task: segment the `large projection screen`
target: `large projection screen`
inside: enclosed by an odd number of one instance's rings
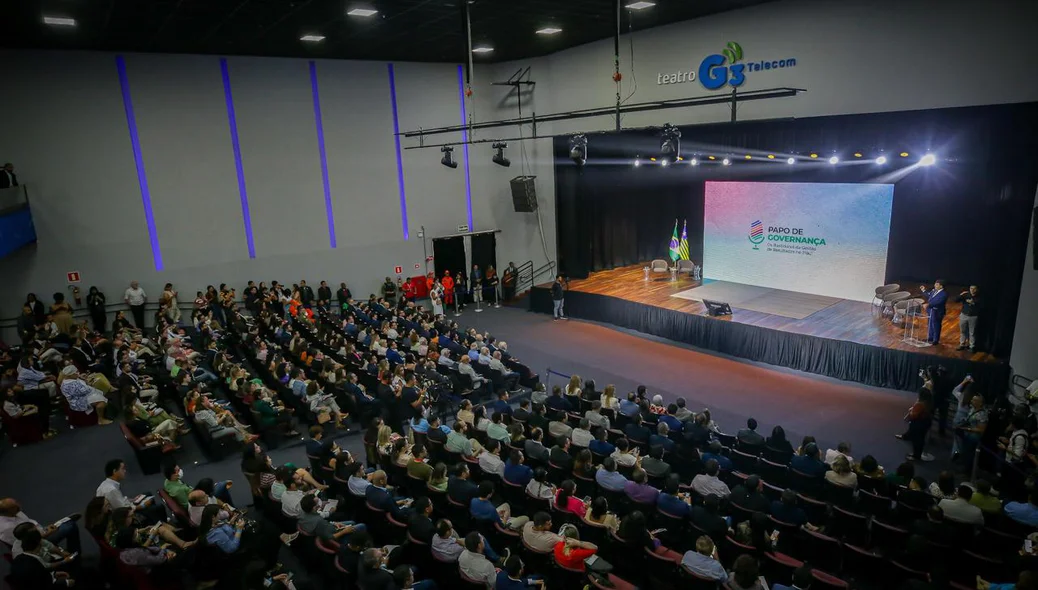
[[[705,278],[860,301],[872,301],[875,287],[884,283],[894,185],[890,184],[727,182],[706,182],[705,190],[703,274]]]

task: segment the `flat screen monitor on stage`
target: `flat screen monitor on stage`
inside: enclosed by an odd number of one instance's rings
[[[861,301],[871,301],[876,287],[884,283],[894,184],[829,183],[705,182],[703,274],[705,278]]]

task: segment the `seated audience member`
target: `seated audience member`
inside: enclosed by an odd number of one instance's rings
[[[602,413],[602,405],[601,401],[596,400],[592,402],[591,409],[585,412],[585,417],[589,422],[590,425],[607,430],[610,428],[610,421],[608,417]]]
[[[126,476],[126,463],[120,459],[113,459],[106,463],[104,469],[106,478],[96,489],[95,496],[105,498],[112,510],[119,508],[129,508],[134,507],[135,516],[142,522],[154,523],[165,520],[165,510],[162,506],[155,504],[153,497],[145,497],[136,503],[123,494],[121,486]]]
[[[984,525],[984,518],[983,511],[978,507],[972,504],[973,489],[965,483],[959,486],[956,496],[952,498],[946,498],[940,501],[937,505],[944,511],[944,516],[947,520],[957,522],[975,525],[979,527]]]
[[[524,399],[519,402],[519,407],[513,411],[512,415],[514,420],[524,423],[528,422],[532,414],[532,402],[528,399]]]
[[[347,466],[346,471],[348,475],[347,484],[348,491],[353,495],[359,497],[366,497],[366,490],[371,484],[373,473],[365,474],[362,463],[356,462]]]
[[[551,515],[547,512],[542,511],[535,514],[532,520],[528,522],[523,526],[521,535],[524,543],[540,553],[547,553],[553,551],[556,544],[562,540],[561,535],[553,532]]]
[[[531,416],[527,422],[530,428],[538,428],[542,430],[546,430],[550,422],[546,414],[546,407],[544,403],[538,403],[534,398],[533,403]],[[537,393],[535,389],[534,396]],[[539,385],[539,387],[543,387],[543,385]]]
[[[464,541],[459,538],[451,523],[448,519],[441,519],[436,522],[436,533],[431,542],[431,551],[436,558],[442,561],[451,562],[456,562],[461,554],[464,550]]]
[[[719,441],[714,441],[709,443],[707,450],[700,454],[700,460],[704,465],[711,460],[717,461],[720,471],[729,472],[735,469],[730,458],[723,455],[723,447]]]
[[[701,536],[696,541],[694,550],[686,551],[681,560],[681,566],[700,577],[711,579],[722,583],[728,581],[728,575],[719,559],[714,542],[707,536]]]
[[[312,495],[307,495],[300,502],[302,513],[298,521],[298,527],[300,531],[326,541],[337,541],[355,532],[365,530],[367,526],[351,521],[344,521],[339,517],[332,516],[331,521],[318,511],[320,501]]]
[[[638,461],[639,452],[638,448],[631,448],[626,438],[622,438],[616,441],[616,450],[610,455],[616,462],[618,466],[627,468],[634,467]]]
[[[565,473],[572,472],[573,459],[570,454],[570,446],[571,442],[569,437],[563,435],[557,438],[557,444],[551,448],[549,455],[549,460],[551,464],[557,467]]]
[[[70,515],[60,526],[56,523],[43,527],[35,520],[31,519],[23,512],[19,503],[14,498],[2,498],[0,502],[0,541],[10,546],[14,546],[16,542],[14,534],[15,529],[21,525],[29,523],[38,530],[42,536],[45,546],[49,544],[57,545],[64,541],[69,553],[79,552],[80,548],[79,530],[76,522],[81,516],[77,514]]]
[[[427,486],[432,489],[441,492],[446,492],[448,484],[448,469],[446,463],[440,462],[433,466],[433,470],[427,483]]]
[[[483,447],[478,441],[471,439],[467,436],[469,429],[473,427],[468,423],[459,419],[455,424],[452,432],[448,434],[445,445],[445,451],[453,453],[459,453],[466,457],[471,457],[478,456],[483,453]]]
[[[594,455],[599,456],[607,457],[615,453],[616,447],[608,441],[608,431],[603,428],[599,428],[595,435],[595,439],[589,443],[588,448]]]
[[[1005,504],[1004,512],[1007,517],[1018,523],[1031,527],[1038,528],[1038,490],[1033,490],[1029,495],[1028,502],[1009,502]]]
[[[694,491],[701,496],[705,496],[709,494],[715,494],[723,499],[727,499],[731,494],[730,490],[726,484],[718,478],[719,469],[719,465],[717,461],[713,459],[708,459],[704,466],[704,472],[695,476],[691,482],[691,486]]]
[[[954,530],[945,522],[943,509],[936,505],[932,505],[927,511],[927,515],[925,519],[918,519],[911,523],[908,530],[913,534],[937,543],[943,543],[954,536]]]
[[[579,451],[574,458],[573,463],[572,472],[575,477],[586,479],[593,479],[597,468],[594,462],[593,456],[589,450],[585,448]]]
[[[424,445],[419,444],[415,444],[412,450],[412,457],[410,461],[407,465],[407,472],[409,476],[427,482],[432,475],[433,467],[428,464],[428,453]]]
[[[48,440],[57,434],[57,430],[53,429],[50,424],[51,412],[50,401],[42,391],[44,400],[39,403],[30,403],[37,401],[37,396],[32,395],[37,392],[24,392],[21,385],[15,383],[3,386],[4,391],[3,412],[14,420],[23,420],[37,423],[43,433],[44,440]]]
[[[631,422],[624,427],[624,435],[634,444],[648,444],[652,432],[645,426],[640,414],[633,418]]]
[[[179,504],[186,509],[188,505],[188,495],[197,488],[193,488],[183,481],[184,473],[183,469],[177,463],[170,463],[165,466],[163,471],[165,478],[163,486],[164,491]],[[228,479],[214,484],[213,495],[216,500],[229,505],[233,503],[230,496],[230,489],[231,483]]]
[[[34,528],[28,528],[20,539],[22,552],[13,558],[10,568],[10,575],[12,580],[18,587],[37,590],[70,588],[74,586],[74,579],[65,571],[54,571],[45,564],[43,538],[38,529]]]
[[[554,498],[556,492],[555,488],[551,483],[547,481],[547,470],[541,467],[534,470],[532,480],[526,485],[526,493],[532,497],[540,499],[545,499],[549,500]]]
[[[808,522],[807,516],[805,511],[797,505],[797,495],[795,491],[791,489],[787,489],[782,492],[780,499],[772,502],[770,508],[771,515],[777,520],[786,523],[801,526]]]
[[[526,456],[535,461],[546,463],[549,459],[549,449],[544,446],[543,441],[543,430],[539,428],[532,428],[530,432],[530,437],[523,440],[523,447]]]
[[[461,402],[456,417],[455,429],[459,428],[457,422],[464,422],[471,426],[475,426],[475,415],[473,411],[473,405],[471,401],[466,399]]]
[[[648,478],[646,472],[640,468],[635,468],[632,474],[632,478],[624,486],[624,491],[631,501],[647,504],[655,504],[658,498],[659,490],[647,483]]]
[[[594,438],[590,430],[590,422],[588,418],[582,418],[579,422],[577,428],[573,429],[570,435],[572,444],[575,446],[586,449]]]
[[[188,542],[179,537],[171,526],[165,523],[158,523],[152,526],[144,527],[138,527],[134,521],[134,516],[132,508],[117,508],[112,511],[103,539],[110,545],[114,547],[117,534],[124,529],[132,529],[141,541],[147,540],[149,544],[162,544],[169,545],[181,550],[191,547],[195,542]]]
[[[947,498],[953,498],[957,490],[954,475],[951,471],[946,470],[939,473],[937,481],[932,482],[927,490],[930,495],[939,500]]]
[[[985,515],[989,515],[998,514],[1002,509],[1002,504],[998,496],[992,493],[991,483],[986,480],[978,479],[975,483],[975,489],[970,500],[971,504],[981,509]]]
[[[790,464],[791,468],[812,477],[822,478],[828,469],[827,465],[819,459],[819,450],[816,443],[812,442],[806,445],[803,449],[803,454],[792,457]]]
[[[433,537],[436,532],[435,526],[431,518],[433,511],[433,505],[431,500],[425,496],[417,497],[412,505],[413,511],[407,529],[409,535],[427,545],[431,544]]]
[[[497,571],[494,565],[485,555],[485,543],[483,538],[478,532],[472,531],[465,538],[465,547],[458,558],[459,570],[464,578],[486,584],[488,588],[493,589],[497,578]]]
[[[715,494],[709,494],[704,498],[702,506],[698,504],[692,507],[691,516],[691,522],[698,528],[704,531],[713,539],[718,542],[724,539],[728,532],[729,528],[729,523],[727,519],[719,514],[719,508],[721,501],[720,497]],[[795,500],[795,492],[788,490],[792,493]]]
[[[498,393],[496,400],[487,406],[494,414],[513,415],[513,410],[509,402],[509,391],[502,391]]]
[[[486,480],[479,484],[477,491],[477,496],[470,501],[470,512],[472,517],[477,520],[499,524],[513,530],[520,530],[530,519],[526,516],[512,516],[510,505],[506,502],[496,506],[491,501],[494,494],[494,483]]]
[[[752,417],[747,420],[747,427],[738,431],[736,436],[740,450],[754,454],[762,449],[765,445],[765,438],[757,432],[758,422]]]
[[[367,548],[362,553],[358,561],[357,582],[357,587],[374,590],[390,590],[396,588],[396,583],[392,573],[385,567],[390,553],[382,548]]]
[[[664,450],[662,446],[654,446],[650,448],[649,457],[644,457],[641,461],[640,466],[650,478],[661,479],[666,477],[671,473],[671,468],[669,464],[663,460]]]
[[[61,383],[61,392],[68,401],[69,408],[74,411],[88,413],[96,411],[98,425],[106,425],[112,422],[104,417],[108,401],[106,396],[100,390],[90,386],[84,381],[77,371],[75,365],[69,365],[62,370],[63,379]]]
[[[858,474],[859,478],[867,478],[873,481],[873,488],[883,483],[883,480],[886,475],[884,469],[872,455],[867,455],[862,458],[861,462],[852,466],[853,470]]]
[[[638,415],[640,411],[640,407],[637,402],[637,398],[635,392],[629,392],[626,399],[620,401],[618,406],[619,408],[619,412],[629,418],[633,418],[634,416]]]
[[[730,590],[762,590],[763,588],[759,571],[759,565],[756,559],[752,556],[748,554],[744,554],[736,558],[726,584]]]
[[[561,526],[560,533],[562,540],[557,543],[553,550],[555,563],[568,569],[584,571],[585,567],[585,560],[597,552],[597,546],[591,543],[580,541],[578,528],[573,525],[568,524]]]
[[[619,520],[615,513],[609,511],[608,502],[605,497],[596,496],[588,506],[587,510],[583,516],[583,520],[588,523],[599,526],[603,526],[614,532],[616,531],[619,525]]]
[[[828,465],[832,466],[835,459],[840,456],[844,456],[851,465],[854,461],[850,454],[851,450],[850,444],[845,442],[839,442],[836,449],[827,449],[825,454],[824,461]]]
[[[640,547],[655,552],[660,546],[660,542],[656,537],[654,533],[648,529],[648,522],[644,514],[639,510],[635,510],[625,515],[620,524],[615,534],[633,548]]]
[[[770,448],[779,453],[787,454],[792,457],[794,451],[786,436],[785,432],[782,426],[776,425],[773,429],[771,436],[765,441],[766,447]]]
[[[503,478],[505,467],[504,461],[500,457],[502,445],[500,441],[493,439],[489,439],[486,444],[484,452],[479,455],[478,459],[478,463],[481,469],[488,475],[492,475]]]
[[[658,496],[657,505],[660,511],[670,515],[682,518],[688,517],[691,513],[691,501],[687,493],[680,492],[679,485],[679,476],[676,474],[670,474],[667,478],[663,489]]]
[[[759,476],[755,475],[751,475],[745,479],[743,483],[737,486],[732,490],[728,501],[752,512],[758,512],[767,513],[771,504],[762,492],[763,488],[763,482]]]
[[[651,435],[649,439],[650,448],[660,447],[664,452],[669,453],[674,452],[676,445],[674,441],[669,438],[670,433],[672,429],[668,423],[661,421],[657,426],[657,433]]]
[[[583,517],[587,510],[587,503],[582,499],[575,497],[576,489],[576,485],[573,480],[565,479],[558,487],[554,501],[554,509],[561,512],[568,512],[578,516]]]
[[[832,463],[832,469],[826,472],[824,476],[825,480],[833,484],[844,487],[852,488],[856,488],[858,483],[857,476],[853,471],[847,457],[841,454],[836,456]]]
[[[454,468],[454,474],[449,478],[447,490],[448,497],[455,502],[468,506],[478,493],[478,486],[470,480],[471,475],[467,466],[463,463],[459,463]]]
[[[396,520],[407,521],[410,513],[410,507],[412,500],[408,498],[396,498],[387,487],[387,474],[381,470],[377,470],[372,475],[370,484],[365,491],[365,497],[368,504],[377,509],[392,515]]]
[[[537,576],[525,576],[524,564],[518,555],[507,558],[497,576],[495,590],[528,590],[544,587],[544,580]]]
[[[526,487],[533,477],[533,469],[526,465],[524,459],[522,452],[513,449],[509,454],[509,458],[505,465],[502,478],[510,484]]]
[[[611,457],[606,457],[603,461],[601,467],[596,471],[595,478],[597,484],[604,489],[614,492],[619,492],[624,490],[624,486],[628,480],[622,474],[617,471],[616,461]]]
[[[772,590],[809,590],[814,582],[813,569],[808,564],[804,564],[794,570],[792,579],[793,585],[789,586],[782,584],[776,583],[771,586]]]
[[[567,412],[574,411],[570,401],[563,395],[562,388],[559,386],[554,386],[551,394],[544,402],[545,406],[557,412]]]

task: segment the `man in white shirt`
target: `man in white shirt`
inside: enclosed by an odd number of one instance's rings
[[[120,459],[112,459],[105,464],[105,471],[106,479],[96,488],[95,497],[104,497],[112,509],[128,507],[134,508],[141,521],[148,524],[152,524],[165,520],[166,516],[164,507],[154,504],[154,497],[147,497],[137,504],[125,496],[121,488],[121,484],[125,479],[127,471],[125,462]]]
[[[588,418],[581,418],[577,428],[572,429],[570,436],[572,445],[586,449],[594,438],[594,437],[590,431],[590,422]]]
[[[727,485],[717,477],[719,470],[718,462],[714,459],[709,459],[705,465],[705,472],[695,476],[691,482],[691,486],[699,495],[704,497],[710,494],[714,494],[722,498],[726,498],[730,496],[731,492]]]
[[[496,475],[503,478],[505,465],[503,460],[500,458],[501,442],[495,439],[489,439],[485,447],[485,452],[479,454],[478,463],[481,469],[487,474]]]
[[[457,367],[460,374],[466,375],[471,379],[472,383],[473,389],[481,389],[484,385],[484,379],[476,373],[471,364],[471,360],[469,356],[462,356]]]
[[[509,370],[502,361],[502,356],[500,351],[495,351],[490,359],[489,364],[490,369],[495,371],[502,375],[505,385],[505,389],[509,391],[518,391],[518,382],[520,375],[516,372]]]
[[[465,537],[465,549],[458,557],[459,569],[463,577],[486,584],[488,588],[493,589],[496,584],[497,572],[495,566],[484,556],[484,542],[479,532],[472,531]]]
[[[832,466],[833,461],[839,456],[844,456],[852,466],[854,464],[854,460],[849,454],[851,450],[850,444],[845,442],[839,442],[836,449],[827,449],[824,460],[825,464]]]
[[[55,544],[66,541],[67,550],[71,553],[80,551],[80,540],[78,527],[75,522],[80,518],[78,514],[66,518],[59,526],[57,522],[42,528],[37,521],[30,518],[23,512],[19,503],[13,498],[0,499],[0,541],[12,546],[16,544],[14,533],[15,528],[24,523],[30,523],[36,526],[45,540]]]
[[[298,485],[293,478],[285,480],[286,490],[283,494],[281,500],[283,514],[290,517],[299,518],[302,514],[302,510],[300,503],[305,493],[298,489]]]
[[[136,328],[144,330],[144,308],[147,298],[145,291],[139,287],[138,281],[132,281],[129,288],[124,292],[124,303],[130,307]]]
[[[969,486],[964,484],[959,486],[956,497],[941,500],[938,505],[942,509],[946,519],[957,522],[971,524],[979,527],[984,525],[985,522],[982,510],[977,506],[970,503],[973,493],[973,489]]]
[[[601,413],[601,400],[596,400],[592,402],[592,408],[585,413],[585,417],[591,425],[597,426],[608,430],[610,427],[610,422],[609,418]]]

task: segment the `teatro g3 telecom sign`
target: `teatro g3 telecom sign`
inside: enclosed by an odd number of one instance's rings
[[[657,76],[657,85],[663,85],[692,82],[698,79],[702,86],[709,90],[717,90],[726,86],[739,87],[745,82],[747,73],[795,67],[797,63],[795,56],[778,59],[770,59],[743,62],[743,50],[737,42],[729,42],[720,53],[707,55],[699,63],[697,68],[686,71],[668,72],[659,72]]]

